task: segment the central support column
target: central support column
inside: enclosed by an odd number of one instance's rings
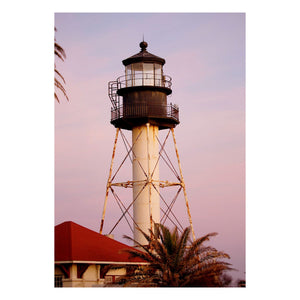
[[[148,243],[141,233],[136,227],[138,226],[141,230],[147,234],[149,234],[149,229],[153,229],[154,223],[160,223],[160,213],[159,184],[159,168],[158,164],[159,152],[159,144],[157,139],[158,133],[158,126],[153,126],[148,123],[144,125],[135,127],[132,130],[133,158],[133,198],[134,202],[133,207],[133,217],[136,224],[134,224],[134,240],[143,245]]]

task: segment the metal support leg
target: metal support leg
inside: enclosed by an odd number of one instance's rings
[[[149,143],[149,128],[150,124],[148,123],[146,124],[147,128],[147,154],[148,166],[147,183],[148,188],[149,192],[149,202],[150,218],[150,222],[151,236],[152,238],[152,234],[154,231],[153,221],[152,212],[152,199],[151,195],[152,183],[152,178],[150,168],[150,160]]]
[[[177,146],[175,138],[174,130],[175,129],[171,128],[176,154],[178,162],[179,169],[180,173],[181,183],[183,190],[186,204],[187,210],[188,215],[191,228],[193,238],[194,242],[196,240],[194,230],[192,223],[191,213],[190,212],[187,196],[184,179],[183,178],[182,172],[181,165],[178,152]]]
[[[100,234],[102,234],[106,209],[108,196],[109,190],[111,186],[111,179],[113,163],[115,155],[116,146],[118,138],[118,135],[120,130],[118,127],[116,130],[116,134],[114,144],[112,156],[108,179],[106,189],[105,201],[104,204],[102,216],[100,228]]]

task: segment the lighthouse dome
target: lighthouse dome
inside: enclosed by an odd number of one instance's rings
[[[150,53],[146,50],[148,46],[148,43],[144,41],[143,41],[139,44],[141,49],[140,52],[122,61],[123,65],[126,66],[132,64],[132,63],[143,62],[157,63],[163,65],[165,64],[165,59],[162,58]]]

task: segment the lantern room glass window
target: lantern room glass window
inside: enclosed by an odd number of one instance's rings
[[[126,87],[131,87],[132,85],[132,78],[131,65],[127,66],[126,67],[125,72],[126,76],[125,74],[126,82]]]
[[[144,84],[142,85],[154,85],[154,64],[146,63],[144,63],[143,66]]]
[[[163,77],[162,69],[162,65],[158,64],[154,64],[155,76],[154,74],[155,81],[155,85],[158,86],[163,86],[162,75]]]
[[[125,70],[126,86],[126,87],[137,86],[147,85],[154,86],[163,86],[162,76],[163,74],[162,69],[162,65],[154,63],[145,63],[141,62],[139,63],[134,63],[130,65],[126,66]]]
[[[133,81],[133,85],[135,86],[139,86],[143,85],[143,63],[134,63],[136,64],[132,64]]]

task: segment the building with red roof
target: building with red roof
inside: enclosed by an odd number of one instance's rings
[[[125,267],[131,265],[142,265],[147,263],[138,258],[131,258],[126,251],[133,248],[75,223],[68,221],[55,226],[55,286],[66,287],[88,287],[100,285],[106,282],[114,282],[117,277],[121,275],[125,275],[126,271]],[[124,268],[115,269],[111,269],[112,266],[124,266]]]

